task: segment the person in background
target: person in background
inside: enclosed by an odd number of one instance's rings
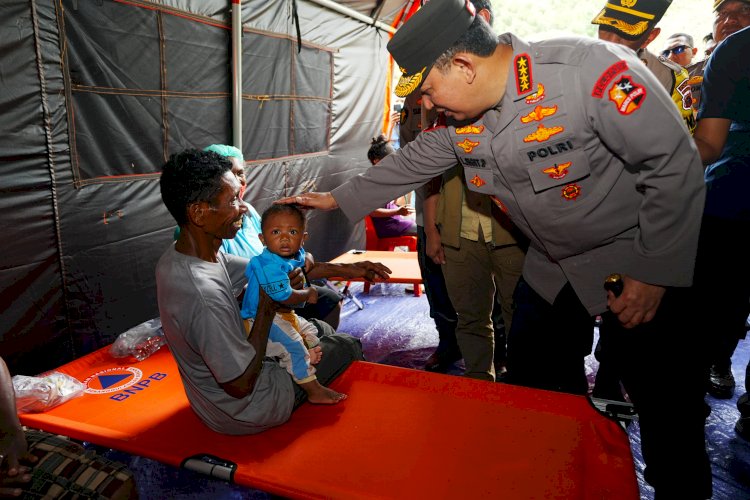
[[[492,201],[489,196],[476,193],[469,189],[462,165],[458,164],[454,169],[443,174],[441,196],[437,201],[435,221],[439,234],[431,233],[433,242],[428,248],[428,254],[433,260],[442,264],[450,297],[458,315],[457,338],[464,357],[466,376],[486,380],[502,380],[506,372],[507,356],[507,332],[511,329],[513,309],[513,293],[521,275],[527,241],[510,220]],[[473,0],[477,12],[491,27],[494,20],[491,3],[487,0]]]
[[[85,449],[74,441],[39,430],[24,430],[17,416],[15,394],[12,379],[5,361],[0,357],[0,498],[18,497],[23,498],[105,498],[115,500],[129,500],[139,498],[132,472],[122,463],[112,461]]]
[[[666,40],[661,56],[668,59],[677,64],[685,68],[689,66],[693,58],[697,53],[698,49],[694,45],[693,37],[685,33],[675,33]]]
[[[424,367],[427,371],[446,373],[462,356],[456,338],[455,331],[457,323],[457,315],[451,303],[440,264],[427,257],[426,248],[432,241],[426,237],[425,225],[435,226],[435,204],[430,201],[438,198],[442,180],[439,176],[414,190],[415,196],[415,221],[417,225],[417,251],[419,265],[426,297],[428,301],[430,317],[434,320],[438,335],[438,346],[426,359]],[[434,121],[434,114],[428,114],[422,108],[420,95],[416,92],[405,97],[400,119],[400,143],[405,146]]]
[[[316,302],[317,290],[308,286],[298,290],[292,288],[288,273],[305,266],[305,252],[302,246],[307,234],[305,216],[297,207],[286,205],[271,205],[263,214],[261,222],[262,232],[260,237],[265,247],[261,254],[251,259],[245,272],[248,282],[240,314],[245,321],[246,330],[249,335],[258,308],[261,288],[275,301],[292,309],[284,312],[277,311],[270,329],[266,356],[278,358],[281,366],[285,368],[307,395],[307,401],[318,404],[335,404],[345,399],[346,395],[321,385],[315,374],[315,366],[321,358],[317,328],[295,313],[293,308],[306,302]]]
[[[350,264],[333,264],[322,262],[315,262],[311,253],[307,252],[307,269],[315,266],[316,270],[308,275],[311,280],[310,286],[316,290],[318,299],[316,303],[308,303],[297,311],[298,315],[306,319],[316,326],[321,332],[329,326],[334,330],[339,327],[342,295],[324,284],[326,277],[350,278],[363,277],[369,274],[372,279],[389,277],[378,273],[384,268],[369,261]],[[263,245],[259,237],[261,233],[260,216],[254,207],[245,201],[248,210],[243,218],[242,227],[234,238],[221,241],[221,251],[250,259],[263,251]],[[243,199],[246,188],[246,179],[243,154],[237,147],[220,144],[214,144],[205,148],[206,151],[212,151],[229,159],[232,164],[232,170],[241,184],[240,198]]]
[[[713,33],[709,33],[703,37],[704,47],[704,57],[701,59],[692,63],[688,66],[686,68],[689,74],[689,83],[691,87],[691,91],[694,111],[697,113],[700,104],[701,92],[701,84],[703,80],[703,74],[706,62],[716,46],[716,42],[713,36]]]
[[[599,26],[598,37],[603,40],[627,47],[635,51],[641,61],[659,81],[670,95],[688,130],[692,133],[695,127],[695,120],[692,105],[692,95],[687,70],[664,55],[657,57],[647,49],[648,45],[660,34],[661,30],[657,25],[670,5],[672,0],[642,0],[631,9],[613,7],[609,2],[591,22]],[[595,356],[599,363],[592,392],[593,397],[612,400],[625,400],[621,384],[621,377],[616,367],[628,361],[616,359],[624,350],[618,346],[613,334],[609,332],[609,325],[602,322],[599,326],[599,338],[595,350]]]
[[[378,237],[383,238],[411,235],[416,236],[416,221],[414,217],[415,209],[406,203],[405,199],[401,199],[389,201],[384,207],[376,209],[369,214]],[[371,145],[367,153],[368,159],[374,167],[384,158],[396,150],[383,134],[371,140]]]
[[[672,98],[690,133],[695,129],[695,118],[692,106],[692,97],[688,72],[680,65],[663,56],[656,56],[646,48],[662,31],[657,25],[673,0],[641,0],[632,8],[623,8],[608,2],[591,23],[599,26],[598,35],[599,39],[622,45],[635,51],[641,60],[661,83],[663,87]]]
[[[715,293],[708,295],[708,299],[716,303],[716,309],[705,310],[726,311],[723,315],[716,314],[716,320],[707,331],[715,341],[711,354],[708,393],[723,400],[733,396],[736,384],[731,367],[731,359],[738,343],[746,334],[745,321],[748,316],[748,299],[741,303],[744,292],[743,284],[727,277],[732,275],[725,266],[738,265],[738,271],[744,268],[734,252],[739,249],[732,246],[743,233],[726,233],[733,224],[737,226],[734,230],[742,230],[744,221],[743,202],[747,199],[745,171],[749,149],[747,116],[742,113],[747,105],[747,96],[742,87],[746,68],[744,54],[736,50],[741,44],[735,40],[734,50],[725,52],[724,63],[715,66],[712,84],[703,83],[703,100],[713,90],[711,98],[715,102],[700,108],[698,117],[704,119],[703,132],[696,140],[706,169],[707,197],[704,224],[709,224],[702,231],[699,252],[701,276],[716,286]],[[750,0],[715,0],[714,7],[713,35],[718,44],[716,50],[732,35],[750,26]],[[729,64],[725,56],[730,53],[743,55]],[[726,146],[717,146],[718,138],[726,136]],[[745,108],[729,109],[736,104]],[[742,322],[738,322],[737,317],[744,315]],[[705,259],[701,258],[703,251],[707,254]]]
[[[685,312],[694,306],[690,288],[705,190],[698,152],[669,94],[629,48],[588,38],[571,37],[528,43],[509,33],[498,36],[466,0],[430,0],[395,33],[387,48],[403,72],[395,91],[399,96],[420,90],[425,108],[444,112],[449,122],[423,132],[405,147],[330,192],[304,193],[276,200],[321,209],[341,209],[350,220],[358,220],[379,204],[409,191],[462,162],[469,189],[494,196],[498,206],[530,240],[523,271],[514,295],[515,309],[508,341],[507,383],[586,395],[585,357],[591,352],[595,316],[600,314],[631,341],[622,345],[629,363],[622,368],[623,381],[639,416],[646,480],[662,498],[703,499],[712,497],[712,476],[705,443],[705,409],[700,331]],[[680,374],[669,398],[653,382],[653,373]],[[623,276],[624,291],[617,297],[603,287],[606,278],[615,271]],[[680,418],[675,418],[674,401],[680,401]]]
[[[238,435],[258,433],[288,421],[292,411],[307,395],[277,361],[265,356],[275,305],[261,289],[257,312],[249,337],[243,324],[237,298],[247,284],[245,273],[249,259],[218,251],[223,239],[232,239],[239,231],[248,208],[240,199],[241,183],[231,171],[232,164],[227,158],[211,151],[189,149],[172,155],[163,167],[160,182],[162,201],[181,228],[179,239],[162,254],[156,266],[157,299],[163,329],[169,348],[177,363],[187,398],[192,409],[203,423],[216,432]],[[321,359],[316,366],[316,375],[321,384],[327,385],[354,361],[363,360],[360,341],[348,335],[323,332],[320,336]],[[290,279],[295,289],[301,285],[302,272],[298,269],[291,272]]]

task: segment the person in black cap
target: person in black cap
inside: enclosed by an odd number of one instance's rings
[[[695,121],[689,75],[686,69],[663,56],[656,56],[647,50],[647,46],[659,35],[661,30],[657,25],[670,5],[672,0],[639,0],[635,2],[624,0],[619,2],[607,3],[591,22],[599,27],[599,39],[615,43],[633,49],[641,60],[656,77],[671,96],[688,129],[692,133],[695,128]],[[627,360],[615,360],[623,351],[618,345],[617,340],[609,332],[607,323],[600,325],[599,331],[600,335],[595,350],[595,357],[599,362],[592,394],[596,398],[625,401],[620,384],[620,377],[615,368],[618,363],[626,363]]]
[[[699,332],[683,312],[692,307],[691,280],[705,191],[698,152],[669,95],[631,49],[599,40],[571,37],[528,43],[509,33],[497,36],[466,0],[431,0],[395,33],[387,48],[404,73],[396,90],[401,96],[420,90],[425,108],[445,113],[447,124],[429,129],[374,168],[325,193],[303,193],[276,201],[323,209],[341,209],[350,220],[358,220],[382,202],[409,191],[460,162],[470,190],[493,196],[496,204],[531,241],[515,295],[515,310],[508,340],[507,382],[582,395],[588,390],[583,359],[592,351],[594,318],[599,313],[633,341],[623,346],[631,363],[623,368],[623,382],[639,414],[646,479],[661,498],[711,498],[711,471],[705,445],[705,408]],[[650,381],[654,371],[681,375],[668,399]],[[618,297],[602,288],[606,277],[620,272],[624,288]],[[674,414],[674,400],[680,401],[680,415]],[[644,137],[643,130],[657,131]]]
[[[617,2],[607,3],[591,23],[599,26],[599,38],[628,47],[636,51],[640,59],[654,74],[674,101],[690,132],[694,131],[696,125],[692,100],[692,93],[687,70],[664,55],[656,56],[647,50],[648,45],[660,34],[661,30],[657,25],[673,0],[621,0]]]

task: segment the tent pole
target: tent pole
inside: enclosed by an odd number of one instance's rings
[[[232,123],[233,145],[242,151],[242,32],[242,17],[241,0],[232,0],[232,54],[233,86],[232,115]]]
[[[374,26],[390,33],[395,33],[396,29],[388,25],[374,19],[366,16],[350,8],[341,5],[331,0],[308,0],[321,6],[348,16],[355,19]]]

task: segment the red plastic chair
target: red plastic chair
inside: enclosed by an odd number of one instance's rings
[[[408,247],[409,251],[417,251],[417,240],[416,236],[409,235],[393,237],[378,238],[371,216],[364,217],[366,233],[366,250],[393,251],[396,247],[403,246]]]
[[[394,237],[378,237],[374,225],[370,216],[364,217],[366,234],[366,250],[389,251],[394,251],[396,247],[407,247],[410,252],[417,252],[417,240],[416,236],[407,235]],[[414,296],[421,296],[421,287],[415,284],[414,291]],[[370,283],[364,282],[364,292],[369,294]]]

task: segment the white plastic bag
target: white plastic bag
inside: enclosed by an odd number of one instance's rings
[[[83,395],[85,388],[84,384],[71,376],[58,372],[50,372],[38,377],[19,375],[13,376],[12,381],[16,398],[16,404],[17,414],[26,413],[43,412],[55,407],[73,398]]]
[[[110,353],[113,357],[120,358],[132,356],[139,361],[145,359],[155,352],[166,343],[162,327],[160,318],[157,317],[140,324],[126,331],[119,335],[110,348]]]

